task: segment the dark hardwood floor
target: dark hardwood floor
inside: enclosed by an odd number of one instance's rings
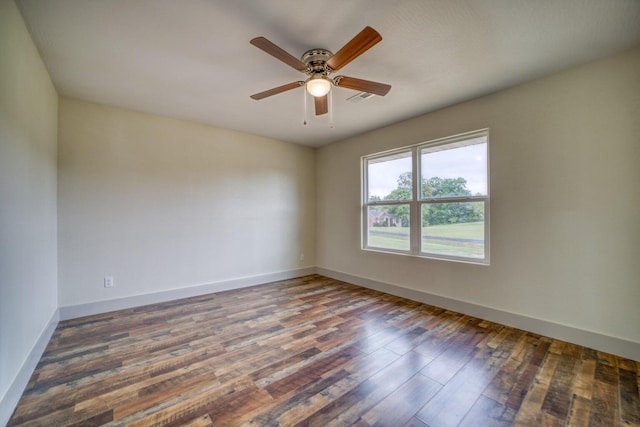
[[[227,426],[236,425],[259,426],[507,426],[599,426],[640,425],[639,363],[601,352],[314,275],[297,279],[60,322],[8,425],[12,426]]]

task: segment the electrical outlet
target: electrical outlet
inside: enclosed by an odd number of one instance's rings
[[[114,280],[113,276],[108,276],[104,278],[104,287],[106,288],[110,288],[114,286]]]
[[[300,253],[299,258],[300,261],[304,261],[305,257],[304,253]]]

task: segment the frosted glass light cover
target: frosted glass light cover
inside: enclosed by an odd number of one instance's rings
[[[306,88],[309,94],[315,97],[321,97],[326,95],[330,91],[331,87],[331,82],[324,78],[311,78],[306,84]]]

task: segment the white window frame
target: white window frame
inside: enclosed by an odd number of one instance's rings
[[[398,254],[424,258],[463,262],[467,263],[489,265],[490,261],[490,199],[489,132],[488,128],[460,134],[364,156],[361,159],[361,249],[368,251]],[[485,136],[487,151],[486,159],[487,181],[487,194],[482,196],[459,196],[428,198],[421,198],[421,169],[420,154],[422,149],[442,145],[447,145],[473,139]],[[484,202],[484,258],[457,256],[445,254],[439,254],[421,251],[422,236],[422,226],[421,222],[423,205],[442,203],[466,203],[469,202]],[[412,164],[412,199],[401,201],[390,200],[374,201],[368,201],[368,165],[370,161],[399,154],[411,152]],[[409,205],[409,240],[410,250],[393,249],[370,246],[368,242],[368,208],[378,206],[390,206],[393,205]]]

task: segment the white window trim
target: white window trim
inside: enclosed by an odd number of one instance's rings
[[[490,265],[490,159],[489,128],[451,136],[363,156],[361,160],[361,249],[365,251],[394,254],[424,258],[484,265]],[[449,145],[458,141],[465,141],[479,137],[486,137],[487,149],[486,163],[487,169],[487,196],[471,196],[421,199],[419,193],[421,188],[420,181],[422,176],[419,158],[421,149],[441,145]],[[453,202],[484,202],[484,258],[476,258],[421,252],[421,236],[422,232],[421,215],[423,205],[435,203],[450,203]],[[411,152],[412,160],[412,200],[368,201],[368,163],[375,159],[405,152]],[[389,206],[392,205],[409,205],[410,213],[410,247],[409,251],[386,248],[373,247],[368,245],[368,208],[374,206]]]

